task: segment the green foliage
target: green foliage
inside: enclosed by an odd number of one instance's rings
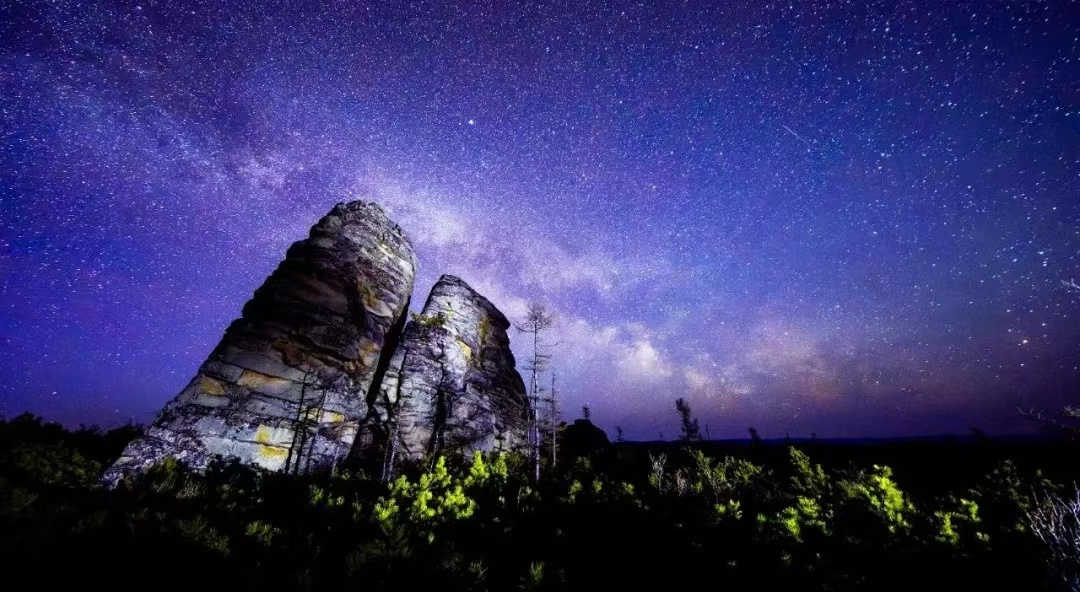
[[[821,507],[816,499],[808,497],[801,496],[796,498],[794,505],[783,508],[775,517],[775,523],[779,525],[786,534],[796,541],[800,542],[804,541],[804,532],[815,531],[823,535],[829,535],[829,529],[826,519],[829,513]]]
[[[573,504],[576,500],[577,496],[583,491],[583,486],[579,481],[575,480],[571,482],[567,496],[568,500]]]
[[[412,321],[416,323],[422,333],[426,334],[431,331],[445,327],[447,320],[447,316],[442,311],[434,315],[425,315],[417,313],[411,313]]]
[[[832,498],[829,479],[821,465],[811,464],[809,456],[794,447],[788,449],[791,474],[790,483],[790,493],[782,497],[786,503],[779,511],[772,515],[758,514],[758,525],[764,536],[786,538],[800,543],[811,537],[823,537],[831,534],[830,523],[834,517],[836,500]]]
[[[864,473],[853,479],[840,480],[838,486],[848,500],[857,504],[863,503],[880,519],[889,532],[894,534],[908,531],[911,527],[910,519],[915,510],[912,504],[893,479],[892,469],[887,466],[873,465],[871,472]]]
[[[310,476],[269,474],[235,464],[219,463],[197,475],[172,458],[105,491],[94,474],[110,462],[98,450],[120,451],[100,433],[69,433],[30,418],[0,424],[0,552],[11,564],[46,578],[67,578],[67,585],[117,584],[117,563],[126,565],[124,582],[145,582],[166,573],[172,587],[245,589],[486,590],[550,590],[688,588],[707,577],[737,587],[820,590],[937,589],[1039,589],[1046,573],[1046,550],[1024,521],[1035,504],[1033,492],[1056,490],[1042,473],[1021,470],[1018,463],[985,464],[984,474],[941,485],[931,473],[925,456],[878,464],[854,462],[845,449],[785,448],[759,443],[749,447],[630,448],[631,444],[569,464],[540,483],[531,483],[527,459],[511,454],[475,454],[465,459],[439,457],[406,469],[393,483],[383,484],[351,469]],[[63,557],[69,569],[49,571],[57,557]]]
[[[404,520],[408,526],[424,533],[430,542],[434,540],[435,529],[450,522],[462,520],[472,516],[477,504],[465,492],[466,482],[482,477],[486,480],[488,471],[483,465],[483,458],[477,455],[466,478],[452,476],[446,466],[445,457],[439,456],[430,471],[423,473],[417,481],[411,481],[403,475],[394,481],[388,494],[377,501],[374,508],[376,522],[386,531],[392,530],[397,520]]]
[[[809,456],[796,448],[790,447],[789,452],[793,473],[791,480],[792,490],[800,494],[819,498],[830,493],[830,482],[821,464],[811,464]]]
[[[678,398],[676,401],[676,409],[680,418],[681,434],[680,438],[686,442],[696,441],[700,439],[700,430],[698,421],[693,417],[691,408],[684,398]]]
[[[942,509],[934,511],[933,516],[937,529],[935,539],[941,543],[956,548],[963,546],[965,542],[973,540],[986,545],[989,541],[989,535],[980,530],[982,520],[979,514],[979,507],[977,502],[965,498],[954,499],[950,497]]]
[[[269,547],[273,545],[275,539],[283,534],[281,529],[262,521],[257,520],[249,523],[246,529],[245,534],[255,540],[261,545],[265,547]]]
[[[104,468],[101,464],[85,458],[82,454],[62,442],[38,446],[20,446],[1,452],[5,457],[4,464],[29,479],[48,484],[82,487],[90,486],[97,480]]]
[[[727,500],[726,502],[714,504],[714,510],[717,521],[730,520],[742,520],[743,514],[741,504],[738,500]]]
[[[507,454],[499,452],[488,462],[480,451],[474,451],[466,476],[463,483],[466,488],[480,488],[488,486],[501,487],[507,482],[510,470],[507,461]]]
[[[667,462],[667,458],[666,454],[661,453],[654,457],[651,453],[648,455],[650,467],[650,471],[648,475],[648,482],[655,490],[664,490],[666,485],[665,474],[665,469]]]
[[[1026,476],[1012,460],[1006,460],[993,469],[975,488],[968,492],[970,498],[979,501],[984,514],[991,520],[999,534],[1009,536],[1027,531],[1027,516],[1034,508],[1036,503],[1035,492],[1040,491],[1054,492],[1060,488],[1046,478],[1037,470]]]
[[[195,545],[213,553],[227,556],[230,550],[228,537],[220,533],[203,515],[198,515],[189,519],[176,519],[176,529],[182,537]]]
[[[173,457],[166,457],[162,462],[149,468],[143,475],[137,475],[129,476],[129,485],[131,480],[140,479],[143,486],[157,493],[178,493],[192,476],[181,463]]]
[[[313,507],[336,508],[345,505],[345,497],[342,495],[333,495],[322,487],[312,484],[309,489],[310,493],[310,503]]]

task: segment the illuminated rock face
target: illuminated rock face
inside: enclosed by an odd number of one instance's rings
[[[143,437],[133,441],[103,479],[114,483],[124,474],[144,468],[170,455],[196,469],[203,469],[217,455],[272,470],[302,472],[335,464],[349,453],[360,426],[371,410],[367,402],[377,394],[377,378],[391,353],[383,350],[394,342],[406,318],[417,262],[408,239],[377,205],[353,202],[338,205],[312,228],[309,237],[292,245],[282,263],[256,292],[186,388],[168,404]]]
[[[520,446],[525,440],[527,402],[524,384],[516,369],[507,334],[510,323],[493,304],[456,276],[443,275],[433,287],[421,314],[409,322],[391,359],[374,404],[373,422],[382,431],[372,439],[391,443],[394,457],[415,458],[435,452],[455,453],[509,449]]]

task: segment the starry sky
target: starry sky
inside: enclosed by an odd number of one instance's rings
[[[0,414],[31,411],[70,425],[146,422],[183,387],[284,251],[336,202],[360,198],[382,204],[411,237],[421,261],[414,304],[443,272],[462,276],[514,319],[534,300],[548,303],[560,319],[550,338],[566,420],[589,404],[596,424],[634,439],[675,438],[679,428],[673,400],[685,396],[712,438],[743,437],[752,425],[765,437],[866,437],[968,432],[1017,433],[1033,429],[1016,408],[1057,407],[1080,398],[1080,296],[1061,283],[1080,276],[1080,3],[1075,1],[721,2],[690,1],[432,2],[46,2],[10,0],[0,10]],[[519,362],[529,354],[521,334],[510,334]]]

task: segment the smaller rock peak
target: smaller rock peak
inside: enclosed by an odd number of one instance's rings
[[[380,205],[375,202],[368,202],[361,200],[352,200],[345,202],[338,202],[334,208],[335,211],[339,210],[343,212],[360,211],[367,213],[372,209],[385,216],[385,212]]]
[[[436,285],[443,284],[452,284],[459,285],[474,291],[469,284],[460,278],[460,277],[449,274],[442,274],[436,284]]]
[[[483,311],[495,325],[504,329],[509,327],[510,323],[503,314],[493,303],[458,276],[443,274],[432,288],[424,308],[425,314],[436,314],[445,304],[446,300],[463,300],[475,308]]]
[[[417,458],[436,452],[512,449],[525,441],[527,399],[524,384],[516,370],[506,331],[510,326],[501,311],[458,276],[442,275],[431,289],[420,318],[406,326],[401,343],[390,362],[376,402],[376,415],[381,418],[393,416],[395,420],[395,450],[406,457]],[[429,330],[428,320],[438,316],[437,330]]]
[[[429,298],[439,295],[451,295],[459,297],[465,296],[469,299],[483,299],[485,298],[481,295],[466,282],[455,275],[443,274],[436,282],[432,288]]]

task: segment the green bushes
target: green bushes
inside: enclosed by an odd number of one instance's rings
[[[26,419],[0,427],[0,531],[0,556],[38,576],[44,586],[110,583],[111,587],[141,587],[164,578],[172,586],[239,589],[332,589],[547,590],[683,588],[706,581],[807,590],[852,590],[1006,586],[1025,589],[1068,584],[1062,561],[1048,580],[1046,559],[1068,552],[1046,546],[1029,529],[1030,516],[1040,517],[1043,538],[1065,506],[1040,504],[1032,493],[1054,488],[1040,473],[1026,473],[1013,463],[1002,464],[982,479],[945,489],[909,479],[920,471],[917,459],[895,472],[887,465],[820,464],[800,449],[757,447],[718,456],[698,447],[596,454],[537,484],[529,482],[526,462],[510,455],[437,458],[406,471],[389,485],[350,472],[302,477],[268,474],[234,464],[216,463],[204,474],[195,474],[171,460],[123,481],[113,492],[99,487],[95,473],[105,466],[92,437],[72,435]],[[56,557],[64,557],[65,570],[49,569]]]
[[[893,535],[907,534],[911,528],[911,517],[916,512],[914,507],[892,478],[892,469],[886,466],[874,465],[869,473],[860,474],[853,478],[839,480],[838,488],[842,493],[843,501],[859,509],[853,512],[867,511],[878,519],[878,523]]]
[[[375,504],[374,515],[376,522],[386,530],[392,530],[399,522],[424,534],[429,540],[433,540],[435,529],[452,521],[468,519],[475,512],[476,502],[465,494],[465,484],[480,482],[487,472],[482,456],[477,453],[466,477],[451,476],[447,469],[444,457],[438,457],[431,471],[423,473],[417,481],[413,482],[403,475],[393,482],[387,495],[380,498]]]

